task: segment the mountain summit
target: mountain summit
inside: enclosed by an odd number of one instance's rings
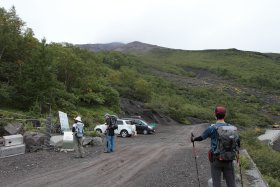
[[[76,45],[82,48],[87,49],[90,51],[94,52],[105,51],[116,51],[132,53],[143,53],[148,52],[154,49],[159,48],[164,48],[156,45],[154,45],[148,44],[137,41],[133,41],[135,42],[127,43],[127,44],[115,42],[106,44],[82,44]]]
[[[77,44],[78,47],[86,49],[93,52],[105,51],[109,51],[113,50],[117,48],[121,48],[121,47],[126,45],[126,44],[118,42],[111,42],[113,43],[101,44]]]

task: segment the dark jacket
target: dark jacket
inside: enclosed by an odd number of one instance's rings
[[[107,131],[108,136],[114,136],[115,135],[114,131],[115,129],[113,127],[113,123],[112,125],[111,120],[112,119],[108,118],[106,119]]]

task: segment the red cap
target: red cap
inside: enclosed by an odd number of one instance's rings
[[[216,107],[215,112],[215,114],[225,114],[226,112],[226,111],[225,107],[221,106],[217,106],[219,107]]]

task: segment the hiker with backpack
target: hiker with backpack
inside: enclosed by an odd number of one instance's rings
[[[233,164],[233,160],[235,160],[237,156],[240,145],[240,141],[238,133],[236,127],[229,124],[225,122],[226,108],[222,106],[218,106],[215,110],[216,122],[207,128],[200,136],[196,137],[191,136],[191,142],[194,143],[194,141],[201,141],[211,137],[211,148],[208,153],[208,157],[210,162],[211,170],[211,174],[213,183],[213,187],[221,187],[221,172],[226,180],[227,187],[236,187],[234,169]]]
[[[106,133],[106,150],[103,152],[108,153],[114,152],[115,148],[115,134],[114,130],[117,129],[117,120],[116,116],[111,115],[107,113],[105,115],[105,121],[107,126]]]
[[[84,127],[84,124],[83,124],[80,116],[78,116],[74,119],[74,123],[72,128],[74,144],[74,148],[76,153],[76,158],[82,158],[86,155],[85,154],[83,146]]]

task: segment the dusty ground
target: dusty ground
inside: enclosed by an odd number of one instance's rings
[[[191,131],[198,135],[206,126],[202,125],[184,126],[173,125],[159,126],[155,135],[138,135],[137,137],[125,138],[117,137],[117,145],[116,152],[109,154],[103,153],[103,147],[86,147],[87,156],[83,159],[75,159],[72,153],[56,152],[52,150],[44,151],[6,158],[0,160],[0,186],[157,186],[161,187],[166,186],[198,186],[197,178],[194,159],[192,155],[192,145],[189,141]],[[207,181],[210,175],[209,166],[207,159],[206,153],[208,149],[209,141],[196,143],[198,158],[199,179],[202,186],[207,186]]]

